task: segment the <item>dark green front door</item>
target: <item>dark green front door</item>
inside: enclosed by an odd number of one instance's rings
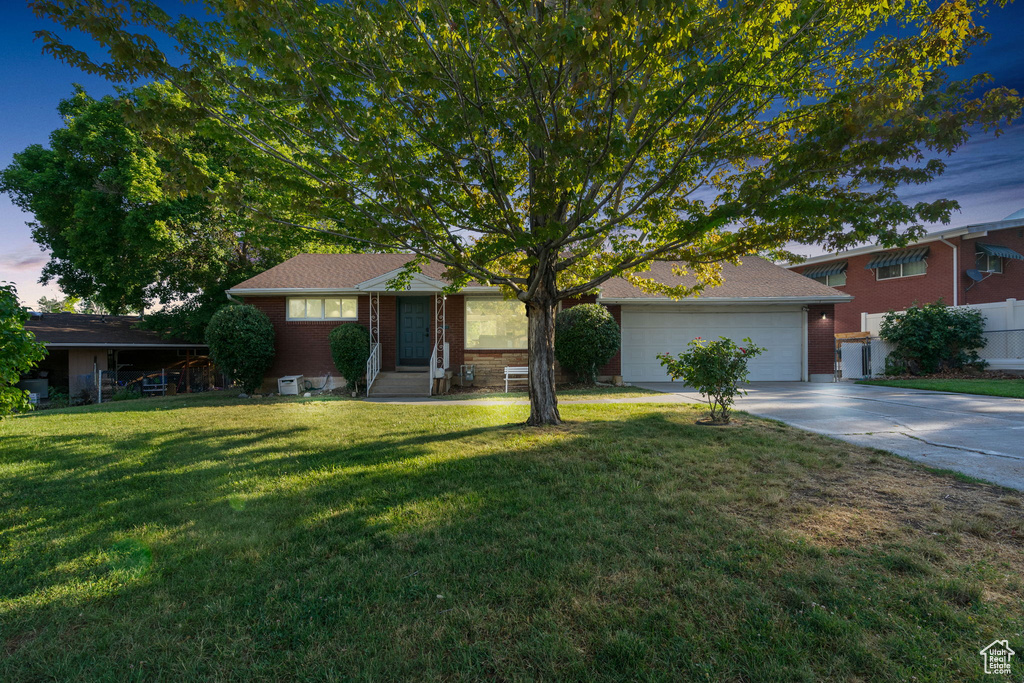
[[[428,365],[430,357],[430,297],[414,297],[398,296],[397,301],[398,323],[398,364],[406,366],[413,365]]]

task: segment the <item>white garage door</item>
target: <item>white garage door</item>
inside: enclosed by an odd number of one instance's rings
[[[692,306],[683,309],[672,306],[638,306],[622,305],[622,378],[628,382],[665,381],[669,379],[656,354],[667,352],[678,354],[694,338],[716,339],[722,335],[737,342],[747,337],[765,349],[764,353],[750,362],[750,381],[801,381],[802,317],[799,307],[779,307],[755,309],[699,308]]]

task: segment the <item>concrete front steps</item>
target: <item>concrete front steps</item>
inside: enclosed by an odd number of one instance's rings
[[[427,367],[395,371],[380,372],[369,391],[369,397],[424,397],[429,396]]]

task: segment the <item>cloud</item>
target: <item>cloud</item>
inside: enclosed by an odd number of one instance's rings
[[[0,256],[0,269],[4,270],[19,271],[38,270],[48,261],[48,257],[42,254],[38,255],[27,255],[23,253],[21,254],[10,254]]]

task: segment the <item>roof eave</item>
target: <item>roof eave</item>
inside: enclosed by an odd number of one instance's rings
[[[165,343],[128,343],[106,342],[77,342],[73,343],[63,342],[48,342],[44,341],[43,344],[48,347],[75,348],[208,348],[208,345],[201,343],[175,343],[171,342]]]
[[[226,293],[236,296],[282,296],[303,294],[308,295],[366,295],[372,293],[394,294],[411,293],[436,290],[388,290],[384,289],[376,290],[349,288],[247,288],[243,289],[229,289]],[[482,286],[478,285],[463,287],[458,293],[492,293],[500,290],[495,286]],[[440,292],[440,287],[435,291]]]
[[[781,267],[789,269],[840,259],[886,251],[894,249],[900,249],[933,242],[939,242],[954,237],[965,236],[969,232],[967,228],[959,228],[927,235],[918,240],[910,242],[904,247],[885,247],[877,245],[870,245],[840,252],[810,257],[800,263],[786,264]]]
[[[845,303],[854,299],[853,295],[841,295],[837,296],[804,296],[782,297],[702,297],[675,299],[656,297],[598,297],[598,302],[610,304],[636,304],[640,303],[663,304],[693,304],[697,305],[726,304],[806,304],[829,303]]]

